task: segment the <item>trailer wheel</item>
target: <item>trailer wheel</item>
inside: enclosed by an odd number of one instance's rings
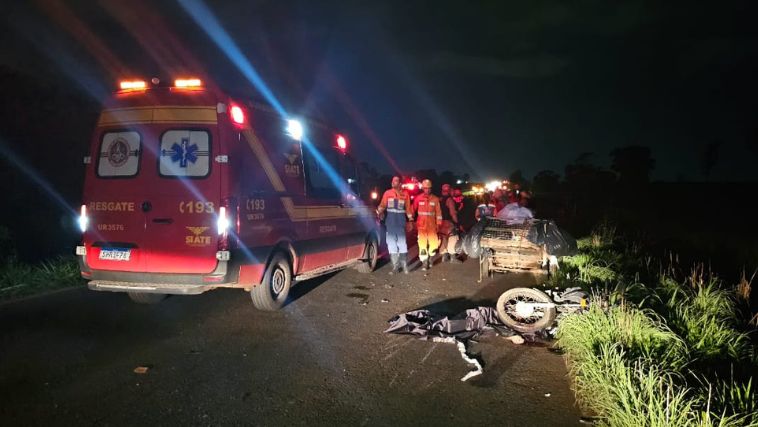
[[[287,298],[292,282],[292,270],[288,259],[283,253],[276,253],[273,257],[265,273],[261,284],[252,288],[250,292],[253,304],[257,309],[267,311],[275,311],[283,306]]]
[[[357,270],[362,273],[370,273],[374,271],[378,263],[379,255],[379,245],[375,237],[372,236],[366,244],[365,251],[364,249],[365,260],[357,264],[356,267]]]
[[[167,296],[166,294],[156,293],[132,292],[127,292],[128,296],[133,302],[141,304],[156,304],[164,300]]]

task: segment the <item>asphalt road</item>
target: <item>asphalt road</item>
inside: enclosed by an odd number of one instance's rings
[[[563,358],[540,345],[515,345],[498,335],[483,339],[469,349],[484,361],[484,374],[465,383],[459,380],[470,370],[453,345],[382,333],[392,315],[418,308],[455,312],[478,305],[493,305],[498,295],[507,288],[535,284],[531,275],[503,275],[477,285],[477,262],[469,261],[462,265],[441,265],[426,278],[419,270],[407,276],[387,276],[388,265],[369,275],[350,270],[297,285],[293,301],[277,313],[255,311],[247,294],[239,290],[218,290],[193,297],[172,297],[155,306],[134,305],[125,295],[77,289],[0,306],[0,419],[3,425],[325,425],[499,425],[577,425],[580,417],[567,377]],[[133,372],[138,365],[150,368],[143,375]]]

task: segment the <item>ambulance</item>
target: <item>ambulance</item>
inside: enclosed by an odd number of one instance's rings
[[[380,239],[369,197],[364,201],[358,193],[359,179],[347,136],[319,121],[287,116],[265,104],[234,98],[218,90],[206,88],[199,78],[184,78],[163,85],[158,79],[121,81],[119,90],[105,103],[92,138],[89,155],[84,157],[86,173],[78,221],[82,232],[82,244],[76,248],[81,274],[91,290],[124,292],[137,303],[157,303],[170,294],[189,295],[224,287],[248,290],[256,309],[273,310],[282,307],[293,284],[351,266],[365,273],[373,271],[377,263]]]

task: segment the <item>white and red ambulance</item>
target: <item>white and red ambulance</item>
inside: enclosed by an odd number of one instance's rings
[[[358,178],[346,136],[317,121],[285,117],[265,105],[241,100],[204,87],[200,79],[180,79],[165,87],[154,81],[125,81],[103,109],[92,139],[90,155],[85,157],[86,173],[79,223],[83,232],[82,245],[76,249],[83,277],[89,280],[90,290],[125,292],[136,302],[156,303],[169,294],[197,294],[223,286],[248,290],[256,308],[272,310],[282,306],[293,283],[352,266],[363,272],[372,272],[378,259],[379,239],[372,209],[364,204],[357,193]]]

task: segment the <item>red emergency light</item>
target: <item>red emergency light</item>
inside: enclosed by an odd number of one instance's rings
[[[402,188],[409,190],[413,190],[417,188],[420,188],[420,183],[414,182],[410,182],[412,183],[406,183],[402,184]]]
[[[235,124],[241,126],[246,123],[246,116],[244,110],[239,106],[235,104],[231,104],[229,109],[231,121]]]
[[[337,147],[342,151],[346,151],[347,149],[348,143],[346,138],[342,135],[337,135],[336,139]]]

